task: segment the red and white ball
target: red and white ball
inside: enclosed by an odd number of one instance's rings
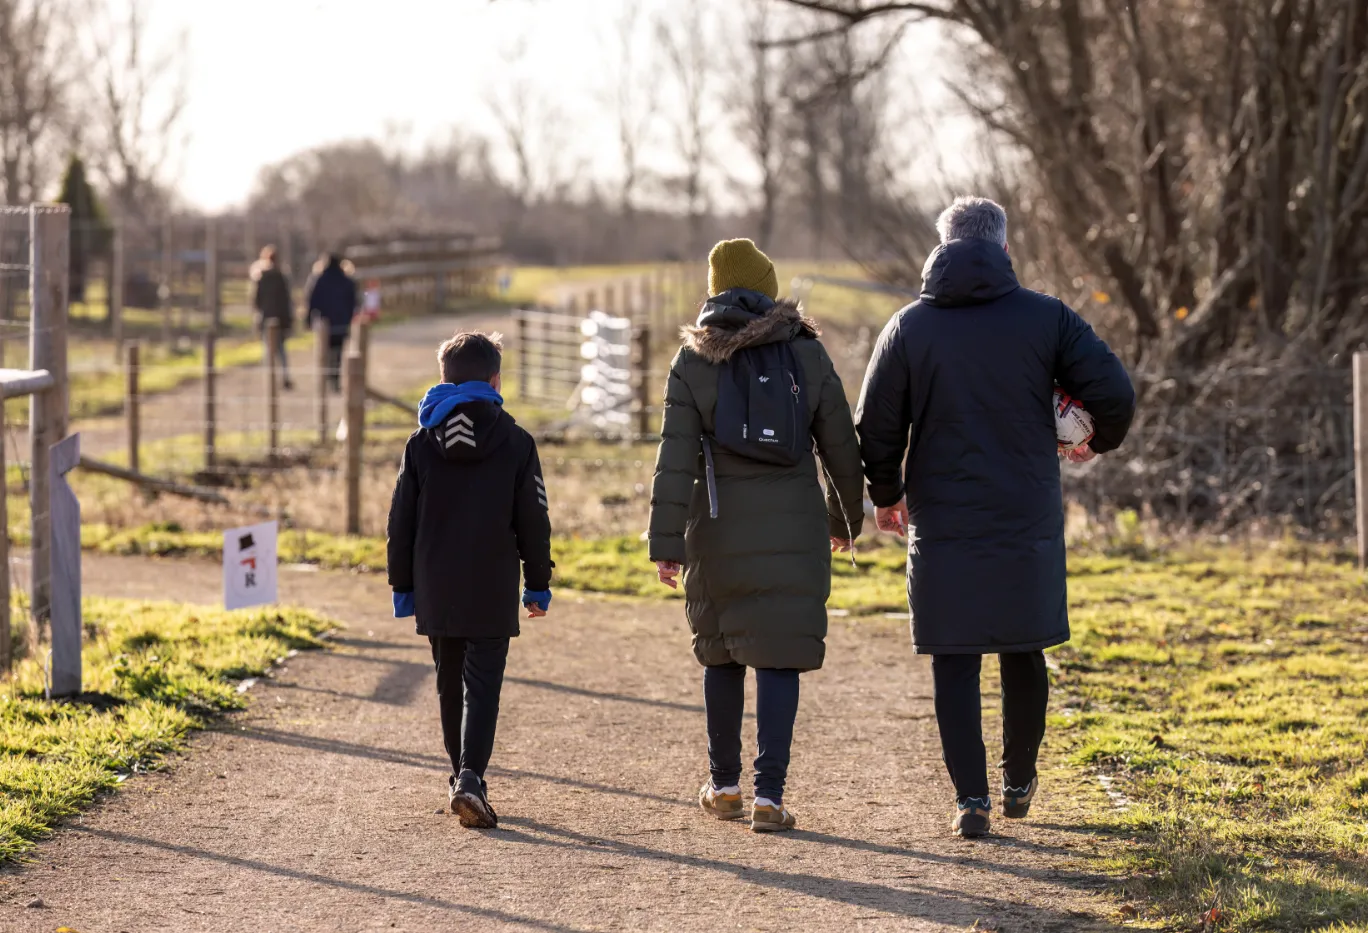
[[[1093,418],[1083,408],[1080,403],[1061,388],[1055,387],[1053,399],[1055,415],[1057,443],[1060,451],[1069,451],[1087,444],[1095,434]]]

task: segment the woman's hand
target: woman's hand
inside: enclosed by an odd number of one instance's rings
[[[880,530],[897,534],[906,538],[909,520],[905,497],[893,506],[876,508],[876,525]]]
[[[672,589],[677,589],[678,585],[678,580],[676,579],[682,570],[681,564],[671,561],[656,561],[658,577],[659,581]]]
[[[853,541],[849,539],[845,539],[832,536],[830,537],[831,551],[835,553],[846,553],[850,552],[853,546]]]

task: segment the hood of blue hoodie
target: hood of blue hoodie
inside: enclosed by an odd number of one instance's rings
[[[514,421],[502,410],[503,398],[488,382],[474,381],[460,384],[442,383],[429,388],[419,406],[419,425],[444,458],[450,460],[481,460],[506,441]]]

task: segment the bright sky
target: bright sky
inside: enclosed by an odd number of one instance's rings
[[[572,162],[585,164],[596,175],[611,178],[617,167],[612,110],[601,100],[610,85],[602,62],[615,46],[615,25],[623,0],[311,0],[150,0],[152,33],[163,38],[185,34],[188,87],[187,146],[179,168],[178,186],[188,202],[213,210],[244,201],[260,168],[312,145],[349,138],[375,137],[414,147],[447,134],[453,126],[493,136],[496,130],[487,102],[490,87],[510,73],[509,52],[518,48],[531,85],[542,89],[565,116]],[[700,0],[643,0],[647,14]],[[644,61],[660,61],[645,21]]]

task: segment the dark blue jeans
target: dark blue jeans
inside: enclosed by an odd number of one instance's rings
[[[453,772],[458,778],[466,771],[482,780],[492,754],[499,709],[501,689],[509,646],[509,638],[480,638],[430,637],[437,678],[437,687],[444,744],[452,765]]]
[[[757,693],[757,757],[755,761],[755,794],[778,803],[782,802],[799,697],[799,671],[790,669],[756,669]],[[704,673],[704,691],[711,776],[715,787],[739,785],[741,771],[741,734],[744,704],[745,665],[733,663],[706,667]]]

